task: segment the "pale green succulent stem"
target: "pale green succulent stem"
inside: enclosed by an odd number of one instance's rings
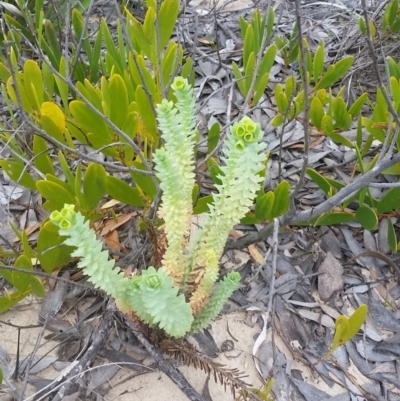
[[[229,298],[238,287],[240,282],[240,274],[237,272],[231,272],[220,282],[217,288],[208,302],[201,310],[196,316],[192,324],[191,331],[193,333],[201,330],[207,327],[207,326],[221,311],[224,305]]]
[[[173,286],[173,278],[168,276],[163,270],[156,270],[152,267],[142,271],[141,275],[131,279],[125,278],[119,268],[114,268],[115,262],[108,259],[108,251],[102,251],[102,243],[96,239],[95,232],[89,228],[89,223],[80,212],[74,212],[74,205],[65,205],[61,212],[55,211],[50,215],[50,219],[59,229],[59,234],[66,237],[65,244],[76,248],[72,256],[81,258],[78,265],[88,276],[89,281],[115,299],[121,310],[133,310],[143,321],[151,326],[157,326],[173,337],[182,337],[189,331],[193,320],[192,311],[184,296],[178,294],[178,288]]]
[[[205,266],[205,274],[197,289],[192,295],[190,301],[192,309],[196,311],[198,303],[202,305],[207,298],[218,276],[218,266],[207,265],[206,252],[214,251],[215,257],[218,261],[222,255],[225,243],[230,231],[250,209],[257,191],[264,178],[258,174],[262,168],[262,164],[265,160],[264,152],[266,145],[260,142],[263,134],[258,124],[253,123],[251,119],[245,117],[239,122],[234,124],[224,146],[222,159],[226,164],[220,168],[224,174],[219,177],[221,184],[216,184],[218,193],[212,195],[214,201],[191,250],[192,254],[188,256],[192,264],[191,269],[200,266]]]
[[[184,273],[184,250],[190,230],[192,210],[192,191],[194,183],[194,143],[196,118],[195,99],[193,95],[193,90],[185,79],[178,77],[174,80],[172,88],[178,101],[175,107],[172,102],[164,100],[157,107],[159,127],[165,144],[164,148],[155,151],[155,159],[157,175],[160,180],[160,185],[163,191],[163,199],[160,211],[165,223],[165,230],[168,246],[163,259],[163,267],[166,272],[174,277],[175,283],[180,284]]]

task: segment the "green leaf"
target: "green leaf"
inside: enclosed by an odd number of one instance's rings
[[[75,100],[70,103],[70,111],[72,115],[75,119],[78,125],[86,134],[91,133],[96,135],[90,138],[92,143],[95,148],[99,148],[103,146],[113,143],[109,128],[106,122],[93,111],[87,107],[83,101]]]
[[[275,99],[279,112],[284,115],[288,107],[288,100],[286,96],[283,92],[278,92],[276,93],[275,94]]]
[[[164,0],[161,4],[159,12],[157,21],[159,25],[159,29],[160,49],[163,49],[170,39],[171,36],[176,24],[179,8],[179,0]]]
[[[199,198],[196,204],[193,209],[193,214],[196,215],[204,213],[209,211],[209,205],[213,202],[213,198],[212,195],[209,195]]]
[[[282,125],[284,121],[284,116],[280,113],[279,112],[271,121],[271,125],[274,127],[278,127]]]
[[[28,295],[29,295],[30,291],[27,291],[23,293],[16,291],[17,292],[10,293],[3,297],[0,297],[0,313],[3,313],[11,308],[18,303]]]
[[[12,271],[12,284],[18,291],[23,292],[27,289],[30,283],[33,276],[28,273],[17,271]],[[31,270],[33,269],[31,261],[26,255],[22,255],[14,262],[14,267],[23,269],[27,269]]]
[[[73,188],[74,188],[75,183],[75,179],[71,171],[63,153],[60,150],[58,154],[58,155],[60,166],[70,187]]]
[[[390,77],[394,77],[397,79],[399,79],[399,67],[392,57],[388,56],[386,58],[388,63],[389,73]],[[0,73],[0,77],[1,79],[1,75]]]
[[[290,190],[291,188],[288,182],[284,180],[278,184],[274,191],[274,203],[271,212],[269,220],[284,215],[288,211],[290,203]]]
[[[248,93],[250,88],[254,73],[256,62],[256,58],[255,53],[251,53],[245,68],[245,77],[244,81],[246,89],[246,93]]]
[[[111,176],[107,176],[106,185],[106,190],[109,195],[113,198],[123,203],[138,207],[146,206],[141,198],[139,192],[137,189],[130,186],[126,183],[120,179]]]
[[[43,103],[44,90],[44,86],[41,71],[37,63],[33,60],[27,60],[24,65],[24,84],[26,93],[31,104],[34,109],[39,112],[41,104]]]
[[[246,87],[245,83],[243,79],[243,76],[239,68],[235,62],[233,60],[232,64],[232,68],[234,76],[236,80],[236,83],[239,89],[242,96],[245,97],[246,97],[247,94]]]
[[[359,24],[359,28],[362,34],[365,35],[367,34],[365,19],[362,17],[361,16],[358,20]]]
[[[153,201],[157,193],[157,189],[152,177],[150,175],[146,175],[138,173],[130,172],[131,175],[137,188],[142,192],[142,197],[150,199],[148,200]],[[131,166],[141,170],[146,171],[146,169],[141,162],[133,162]]]
[[[207,138],[207,144],[208,154],[212,152],[214,150],[218,143],[220,138],[220,124],[216,121],[211,127],[209,130]]]
[[[275,44],[272,44],[272,45],[268,47],[262,59],[259,67],[258,76],[255,87],[256,86],[257,86],[262,78],[265,74],[270,72],[275,60],[276,55],[277,51],[277,48]]]
[[[61,52],[59,39],[56,31],[52,22],[48,19],[46,19],[44,23],[45,33],[45,37],[46,39],[52,54],[53,55],[55,60],[59,63],[60,60],[62,55]],[[59,64],[55,64],[57,65],[57,70],[59,69]]]
[[[354,337],[358,332],[364,323],[367,316],[368,310],[368,308],[366,304],[362,304],[350,317],[348,323],[348,329],[347,331],[342,338],[343,343],[347,342],[348,341]]]
[[[274,204],[275,197],[274,192],[270,191],[257,198],[255,208],[255,217],[260,220],[266,220],[272,213],[272,208]]]
[[[7,81],[12,75],[11,71],[1,62],[0,63],[0,80],[2,83],[6,83]]]
[[[378,218],[374,210],[369,207],[364,205],[365,206],[360,206],[357,210],[355,216],[357,220],[365,229],[369,230],[373,230],[376,226],[378,223]]]
[[[306,168],[306,173],[318,186],[327,196],[332,196],[333,192],[333,190],[329,182],[319,173],[315,170],[311,168]]]
[[[63,143],[65,142],[64,134],[66,126],[66,122],[64,113],[58,105],[52,102],[44,102],[41,106],[40,110],[41,116],[41,124],[46,133],[60,142]]]
[[[327,132],[327,134],[333,141],[337,143],[342,144],[349,147],[349,148],[353,148],[353,143],[348,139],[344,136],[340,134],[333,132],[329,134]]]
[[[352,105],[348,111],[348,112],[352,117],[353,119],[360,113],[362,108],[364,104],[367,100],[368,98],[368,94],[364,92]]]
[[[324,62],[325,50],[324,41],[322,40],[316,51],[314,55],[313,66],[313,79],[315,83],[319,81],[321,75],[324,67]]]
[[[50,174],[55,175],[54,171],[53,162],[49,155],[46,141],[42,138],[36,135],[35,135],[33,139],[33,152],[35,157],[34,162],[35,167],[44,174]]]
[[[94,209],[102,198],[106,191],[106,185],[107,175],[105,170],[103,166],[96,163],[92,163],[87,167],[83,183],[85,204],[88,209]]]
[[[396,254],[398,250],[398,245],[397,238],[394,226],[392,221],[389,217],[388,222],[388,244],[393,254]]]
[[[398,12],[398,0],[392,0],[392,1],[387,7],[388,13],[387,18],[388,16],[388,22],[389,26],[392,26],[394,23],[396,19]]]
[[[332,107],[333,115],[336,121],[336,125],[341,129],[346,130],[350,127],[352,120],[350,115],[350,122],[348,118],[349,115],[347,111],[346,103],[342,97],[337,97],[334,101],[332,105]]]
[[[334,128],[333,126],[332,117],[329,115],[327,114],[323,116],[321,123],[321,129],[327,136],[331,136],[334,132],[333,133]]]
[[[135,93],[135,97],[141,117],[153,140],[155,147],[157,147],[159,141],[157,129],[156,119],[152,108],[149,100],[144,90],[140,84],[136,89]]]
[[[34,253],[29,243],[28,237],[25,230],[23,230],[21,234],[21,241],[23,248],[23,253],[29,260],[32,258],[33,258]]]
[[[36,187],[39,192],[45,199],[51,203],[51,207],[57,210],[61,210],[64,206],[64,204],[75,204],[75,198],[64,188],[60,185],[56,183],[46,180],[40,180],[36,183]]]
[[[310,109],[309,116],[310,114],[310,119],[314,126],[319,130],[321,129],[322,125],[322,120],[325,114],[325,112],[322,104],[320,100],[316,97],[314,97],[310,104]]]
[[[1,366],[0,368],[0,386],[2,384],[3,380],[3,372]]]
[[[354,214],[349,212],[327,212],[322,215],[315,220],[314,225],[317,226],[321,226],[325,225],[327,226],[331,225],[344,223],[349,221],[354,220]]]
[[[383,143],[386,133],[385,134],[385,129],[380,128],[376,128],[375,122],[372,120],[366,117],[361,117],[361,120],[362,124],[373,137]]]
[[[372,117],[373,122],[376,123],[387,122],[389,121],[388,112],[388,107],[386,101],[382,92],[379,88],[377,88],[376,99],[374,111]]]
[[[241,224],[250,225],[257,224],[261,223],[261,221],[255,217],[255,216],[252,212],[248,212],[240,221]]]
[[[255,85],[254,90],[254,94],[253,99],[251,103],[254,107],[256,105],[263,95],[269,80],[269,73],[267,73],[260,77],[260,78],[257,84]]]
[[[112,36],[108,28],[106,20],[103,17],[101,20],[101,30],[104,41],[105,44],[109,55],[111,56],[114,61],[114,63],[118,69],[119,70],[115,72],[121,73],[124,69],[124,66],[119,53],[115,44]]]
[[[110,119],[118,128],[122,128],[124,122],[128,113],[128,95],[126,86],[123,79],[120,75],[115,74],[110,78],[109,89],[109,100],[108,109],[110,113]]]
[[[292,75],[287,78],[285,84],[285,93],[288,99],[292,99],[294,93],[296,89],[297,84],[296,82],[296,78]]]
[[[38,297],[45,297],[46,295],[46,290],[43,283],[42,282],[38,277],[33,276],[31,277],[30,288],[31,288],[34,295]]]
[[[56,269],[62,267],[69,262],[71,257],[70,255],[75,248],[63,245],[65,238],[58,235],[58,228],[49,221],[41,227],[38,237],[37,246],[38,258],[43,269],[48,273],[50,273]]]
[[[221,179],[220,177],[224,175],[218,163],[215,159],[216,158],[211,157],[207,162],[207,167],[208,165],[210,175],[213,180],[215,184],[221,185]]]
[[[22,105],[22,107],[27,113],[32,114],[33,110],[27,94],[25,90],[25,86],[23,84],[23,77],[21,73],[17,72],[16,75],[16,82]],[[7,82],[6,87],[7,85],[7,92],[13,102],[17,105],[19,104],[17,96],[15,92],[13,83],[15,78],[10,77]]]
[[[243,65],[245,70],[247,67],[248,61],[252,53],[256,54],[257,50],[255,44],[255,40],[253,26],[249,25],[246,31],[246,34],[244,39],[243,52]]]
[[[377,209],[378,214],[386,213],[394,211],[399,209],[400,201],[399,203],[400,195],[400,187],[396,187],[388,190],[383,196],[380,200],[378,204]]]
[[[354,60],[354,56],[347,56],[342,59],[334,64],[329,66],[326,72],[322,77],[314,89],[315,90],[328,87],[332,85],[342,78],[347,72],[353,63]]]
[[[182,61],[182,49],[175,41],[171,41],[168,46],[162,58],[161,66],[163,75],[163,84],[168,83],[171,76],[172,76],[177,64],[180,65]]]
[[[335,324],[335,333],[334,337],[332,341],[331,350],[333,351],[345,343],[343,339],[349,329],[349,320],[347,316],[341,315],[336,319]]]
[[[0,165],[9,177],[15,182],[27,188],[34,190],[36,189],[36,183],[34,179],[30,176],[26,169],[24,164],[6,160],[0,160]]]

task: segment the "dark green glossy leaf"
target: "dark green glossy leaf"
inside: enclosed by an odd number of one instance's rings
[[[143,196],[148,198],[151,201],[153,201],[157,193],[157,189],[152,177],[150,175],[146,175],[138,173],[131,172],[131,175],[135,183],[139,190],[143,191]],[[146,170],[142,163],[138,162],[133,162],[131,166],[141,170]]]
[[[269,220],[284,215],[288,211],[290,204],[290,190],[291,188],[288,182],[284,180],[278,184],[274,191],[274,203],[271,212]]]
[[[122,128],[124,122],[128,113],[128,95],[126,86],[123,79],[120,75],[115,74],[110,78],[109,89],[109,98],[110,104],[108,105],[108,109],[110,113],[110,119],[118,128]]]
[[[357,220],[365,229],[369,230],[373,230],[376,226],[378,223],[378,218],[375,212],[370,207],[363,205],[365,206],[360,206],[357,210],[355,216]]]
[[[18,291],[23,292],[27,289],[30,283],[33,276],[28,273],[17,271],[12,271],[12,284]],[[31,261],[27,256],[22,255],[14,262],[14,267],[23,269],[27,269],[31,270],[33,269]]]
[[[214,150],[218,143],[220,138],[220,126],[218,122],[215,122],[211,127],[208,133],[207,139],[208,153],[210,153]]]
[[[32,289],[33,294],[37,296],[38,297],[45,297],[46,295],[46,290],[43,283],[42,282],[38,277],[34,276],[32,276],[30,284],[30,288]]]
[[[326,72],[322,77],[316,86],[315,90],[328,87],[332,85],[338,81],[344,76],[351,66],[353,64],[354,58],[353,56],[347,56],[342,59],[336,63],[329,66]]]
[[[223,173],[219,165],[215,159],[216,158],[210,158],[207,162],[207,167],[208,165],[210,175],[214,182],[215,183],[220,185],[222,183],[220,177],[221,176],[223,176]]]
[[[273,192],[271,191],[270,191],[257,198],[255,208],[255,217],[260,220],[265,220],[269,218],[270,215],[271,217],[272,208],[274,204],[275,197]]]
[[[317,218],[314,224],[316,226],[330,225],[339,224],[354,220],[355,217],[353,213],[347,212],[328,212]]]
[[[85,203],[86,207],[90,209],[94,209],[97,205],[104,195],[106,191],[106,185],[107,175],[105,170],[103,166],[99,164],[95,163],[91,163],[86,170],[83,185],[83,189]]]
[[[24,164],[6,160],[0,160],[0,165],[11,179],[17,183],[27,188],[34,190],[36,189],[36,183],[34,179],[30,176],[26,169]]]
[[[377,209],[378,214],[384,213],[391,212],[395,210],[399,210],[400,206],[400,187],[396,187],[388,190],[387,191],[380,200],[378,204]]]
[[[57,210],[61,210],[64,206],[64,204],[75,204],[75,198],[65,189],[60,185],[50,181],[46,180],[41,180],[36,183],[36,187],[40,194],[48,201],[54,206],[55,206]]]
[[[33,152],[35,156],[34,163],[35,167],[39,170],[44,174],[50,174],[55,175],[54,171],[53,162],[50,158],[46,141],[42,138],[36,135],[35,134],[33,141]]]
[[[113,198],[123,203],[137,207],[141,207],[146,206],[140,196],[138,189],[132,187],[120,179],[111,176],[107,176],[106,185],[106,190],[109,195]]]
[[[329,182],[320,174],[315,170],[311,168],[307,168],[306,171],[307,175],[317,184],[319,188],[323,190],[324,193],[329,196],[332,196],[333,191],[331,186]]]
[[[48,273],[50,273],[56,269],[62,267],[69,262],[71,253],[75,249],[63,244],[65,237],[61,237],[58,233],[58,228],[50,222],[46,222],[41,228],[38,236],[37,245],[38,258],[43,269]]]
[[[160,45],[160,49],[163,49],[170,39],[172,33],[175,27],[177,19],[179,8],[179,0],[164,0],[161,4],[158,16],[159,32]]]
[[[212,195],[209,195],[199,198],[196,204],[193,209],[193,214],[196,215],[204,213],[209,211],[209,205],[213,202],[213,198]]]
[[[18,303],[28,295],[29,295],[30,291],[23,293],[16,291],[17,292],[10,293],[6,296],[2,297],[0,297],[0,313],[3,313],[11,308]]]
[[[320,100],[316,97],[314,97],[310,104],[310,111],[309,113],[312,124],[319,130],[321,129],[322,125],[322,120],[325,114],[325,112],[322,104]]]

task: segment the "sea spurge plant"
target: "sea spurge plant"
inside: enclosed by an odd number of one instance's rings
[[[94,231],[90,229],[89,224],[81,213],[74,211],[74,205],[66,205],[60,212],[56,211],[50,215],[50,220],[59,227],[60,235],[67,237],[63,243],[76,248],[72,256],[82,258],[78,264],[89,277],[89,281],[115,299],[121,310],[133,310],[143,321],[151,326],[158,326],[166,331],[170,336],[181,337],[190,330],[193,319],[192,312],[183,295],[177,295],[178,288],[173,287],[173,279],[161,270],[156,271],[152,266],[142,272],[141,276],[129,279],[124,276],[113,260],[108,260],[108,253],[102,250],[102,243],[97,239]]]
[[[67,205],[59,212],[52,212],[50,220],[59,227],[59,233],[67,238],[64,243],[76,248],[72,255],[81,258],[78,266],[83,268],[92,283],[114,297],[122,310],[133,310],[140,319],[151,327],[163,329],[168,336],[181,337],[190,332],[195,332],[204,328],[218,315],[226,301],[239,286],[240,274],[232,271],[214,288],[219,276],[218,262],[222,254],[229,231],[247,214],[263,178],[259,174],[265,159],[264,151],[267,146],[261,142],[263,133],[260,127],[247,116],[232,126],[222,151],[222,160],[225,164],[221,167],[220,184],[216,185],[218,192],[213,195],[213,202],[196,236],[189,239],[192,213],[192,193],[194,182],[194,157],[196,114],[193,90],[184,78],[176,78],[172,86],[177,103],[164,100],[157,106],[158,120],[164,146],[156,151],[154,156],[156,173],[163,191],[160,213],[165,223],[164,227],[168,244],[160,270],[150,266],[138,276],[127,279],[108,257],[107,252],[102,251],[102,245],[80,213],[75,212],[73,205]]]

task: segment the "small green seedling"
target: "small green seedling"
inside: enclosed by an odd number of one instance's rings
[[[336,319],[335,324],[335,334],[330,348],[328,352],[313,365],[319,364],[322,360],[329,358],[335,350],[354,337],[358,332],[365,321],[368,312],[368,308],[366,304],[362,304],[349,318],[345,315],[341,315]]]

